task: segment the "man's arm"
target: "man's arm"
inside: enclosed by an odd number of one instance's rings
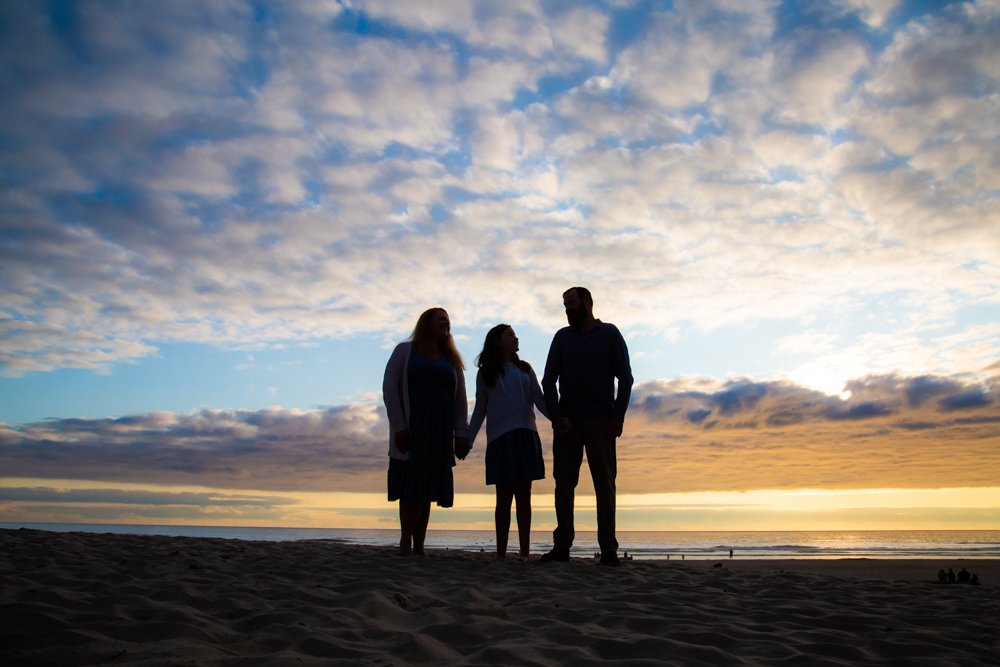
[[[558,402],[559,398],[556,383],[561,371],[561,345],[558,332],[552,341],[546,362],[542,382],[542,387],[549,418],[553,423],[561,417]]]
[[[621,333],[616,328],[617,338],[612,353],[614,375],[618,380],[618,385],[613,414],[618,421],[623,423],[630,399],[631,392],[634,380],[632,374],[627,346]]]
[[[551,344],[545,367],[542,383],[542,387],[549,418],[552,423],[554,431],[557,436],[563,436],[570,432],[572,428],[568,420],[562,416],[558,405],[559,399],[556,382],[561,373],[562,346],[558,331]]]

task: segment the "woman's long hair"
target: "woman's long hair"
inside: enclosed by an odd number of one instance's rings
[[[487,333],[482,351],[477,357],[475,363],[480,368],[480,372],[486,385],[491,388],[495,386],[497,377],[505,375],[503,358],[499,343],[504,332],[511,327],[507,324],[498,324]],[[531,365],[520,359],[515,351],[512,356],[512,362],[521,370],[527,373],[531,371]]]
[[[420,316],[409,340],[417,351],[426,357],[433,357],[436,350],[445,356],[457,371],[465,371],[465,366],[463,360],[455,345],[453,337],[450,333],[442,340],[436,342],[431,333],[432,319],[437,312],[444,312],[447,316],[447,311],[440,307],[434,307],[423,312]]]

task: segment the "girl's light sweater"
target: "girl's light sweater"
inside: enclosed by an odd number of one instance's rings
[[[505,375],[498,375],[494,387],[488,387],[483,379],[481,370],[477,375],[476,386],[476,402],[470,424],[470,445],[474,444],[475,439],[485,419],[486,422],[487,442],[491,442],[505,433],[520,428],[526,428],[537,432],[534,409],[536,406],[543,415],[549,417],[542,391],[534,371],[524,372],[511,362],[504,365]]]

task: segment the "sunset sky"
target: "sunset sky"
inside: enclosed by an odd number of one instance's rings
[[[150,523],[394,528],[397,509],[384,499],[388,427],[381,399],[382,374],[392,346],[409,334],[421,310],[445,306],[474,387],[473,361],[490,326],[509,322],[521,339],[521,356],[541,370],[553,332],[565,324],[560,294],[574,284],[592,289],[597,317],[615,323],[627,338],[636,383],[617,453],[620,529],[1000,529],[1000,0],[949,2],[891,0],[473,1],[134,2],[9,0],[0,8],[0,522]],[[484,484],[484,441],[456,469],[457,507],[432,512],[430,528],[493,528],[493,490]],[[550,479],[535,484],[535,529],[554,526]],[[591,483],[583,473],[577,527],[595,529]],[[551,471],[551,431],[539,418],[547,467]]]

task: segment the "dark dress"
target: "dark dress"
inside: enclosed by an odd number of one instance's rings
[[[408,460],[390,459],[388,478],[389,500],[403,499],[424,502],[435,502],[442,507],[452,507],[454,496],[453,468],[455,464],[454,449],[454,400],[456,388],[455,369],[444,355],[434,362],[413,349],[410,353],[407,370],[410,412],[408,428],[410,436],[410,450]]]
[[[525,428],[520,428],[506,432],[488,444],[486,454],[486,485],[519,485],[545,478],[545,467],[540,440],[537,431]]]

